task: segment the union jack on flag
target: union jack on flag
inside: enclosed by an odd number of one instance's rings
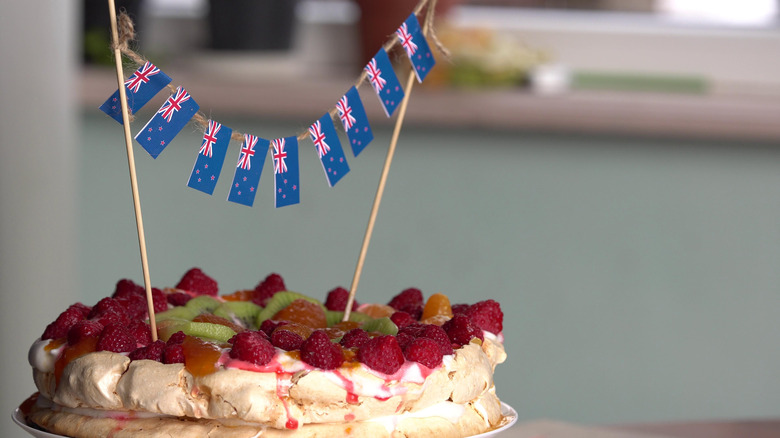
[[[277,174],[287,172],[288,168],[287,169],[286,159],[288,155],[287,151],[285,151],[285,144],[286,142],[284,138],[279,138],[272,141],[273,148],[274,172]]]
[[[255,154],[255,146],[258,141],[258,137],[249,134],[245,134],[245,138],[244,142],[241,147],[239,160],[237,166],[245,170],[251,170],[251,159]]]
[[[232,133],[232,129],[213,120],[209,120],[203,136],[203,142],[198,154],[187,185],[192,188],[199,190],[210,195],[213,193],[222,169],[228,146]]]
[[[328,145],[325,141],[325,135],[322,131],[322,125],[320,120],[318,120],[309,127],[309,132],[318,154],[319,158],[323,158],[330,151],[330,147]]]
[[[171,82],[171,78],[150,62],[147,62],[142,66],[124,82],[125,85],[128,110],[130,114],[134,114],[149,102],[158,92],[164,88]],[[100,109],[119,123],[123,123],[122,111],[120,101],[119,90],[117,89],[100,107]]]
[[[159,108],[158,113],[161,113],[163,118],[170,122],[172,118],[174,113],[182,109],[182,104],[187,101],[191,98],[190,94],[182,87],[178,87],[175,94],[170,96],[160,109]]]
[[[371,82],[374,89],[387,116],[390,117],[401,102],[404,96],[404,92],[391,64],[388,56],[384,48],[380,48],[376,55],[365,67],[369,81]]]
[[[435,64],[435,60],[432,54],[429,46],[421,29],[416,16],[413,12],[408,18],[396,31],[402,45],[413,66],[418,82],[422,82],[428,73]]]
[[[148,61],[124,82],[127,88],[134,93],[138,92],[142,83],[144,84],[149,82],[151,77],[160,73],[160,69],[150,62]]]
[[[299,203],[300,199],[299,165],[298,158],[298,146],[297,137],[292,136],[273,140],[273,153],[275,177],[274,181],[275,201],[275,208]]]
[[[339,101],[336,106],[338,110],[354,156],[358,156],[361,151],[373,140],[373,134],[363,105],[359,93],[354,85],[347,92]]]
[[[326,113],[309,128],[309,132],[319,156],[324,171],[329,184],[332,188],[344,175],[350,171],[330,113]]]
[[[199,105],[183,88],[179,87],[175,94],[171,95],[157,112],[137,134],[135,138],[153,158],[156,158],[190,120],[199,109]]]
[[[252,207],[262,171],[269,147],[270,141],[245,133],[243,142],[241,146],[241,151],[233,179],[228,196],[228,201]]]
[[[339,117],[343,125],[345,130],[349,130],[352,127],[356,120],[352,113],[352,108],[349,104],[347,97],[348,96],[344,96],[337,102],[336,107],[339,113]]]
[[[387,81],[381,76],[382,72],[377,66],[377,61],[375,57],[366,65],[365,69],[368,75],[369,80],[371,84],[377,93],[381,92],[385,85]]]

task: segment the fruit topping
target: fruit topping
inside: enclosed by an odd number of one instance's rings
[[[405,360],[403,352],[394,336],[386,335],[371,339],[362,346],[360,348],[357,355],[359,362],[376,371],[386,374],[394,374],[404,364]]]
[[[392,315],[397,310],[389,305],[377,304],[372,303],[370,304],[363,304],[358,307],[358,311],[363,314],[367,315],[372,318],[377,318],[388,317]]]
[[[118,353],[127,352],[131,352],[137,348],[137,343],[135,337],[128,330],[125,322],[114,322],[105,326],[97,341],[96,351],[109,351]]]
[[[205,313],[197,316],[191,321],[196,322],[202,322],[222,325],[231,329],[236,333],[238,333],[246,330],[245,328],[230,321],[225,318],[213,314]]]
[[[132,335],[135,340],[137,344],[144,346],[148,345],[152,342],[152,338],[150,326],[144,322],[140,320],[132,320],[128,323],[127,328],[128,332]]]
[[[183,349],[183,343],[181,344],[170,344],[166,345],[163,355],[163,359],[162,362],[166,364],[184,363],[185,359]]]
[[[217,363],[221,355],[221,350],[215,345],[211,343],[192,336],[187,336],[181,345],[183,354],[185,367],[193,376],[198,377],[204,376],[212,373],[216,371],[218,367]],[[168,358],[165,356],[166,364]]]
[[[183,306],[194,297],[186,292],[172,292],[174,293],[169,293],[166,297],[168,303],[173,306]]]
[[[322,328],[327,327],[327,320],[325,312],[319,303],[315,300],[293,292],[282,292],[276,294],[265,309],[258,316],[258,320],[264,320],[269,318],[278,321],[283,321],[294,322],[314,328]]]
[[[103,326],[99,322],[90,320],[81,320],[72,326],[67,333],[68,345],[75,345],[85,338],[92,337],[97,338],[103,330]]]
[[[281,291],[285,291],[287,289],[285,285],[284,281],[280,275],[276,273],[272,273],[256,286],[253,294],[252,301],[256,304],[265,307],[270,299],[277,293]]]
[[[207,295],[202,295],[193,298],[186,303],[185,307],[190,309],[194,311],[196,315],[202,313],[212,312],[221,305],[221,301],[211,296]]]
[[[403,349],[404,356],[408,360],[416,362],[429,368],[435,368],[441,364],[443,356],[436,342],[427,338],[416,338]]]
[[[112,298],[117,298],[132,295],[145,295],[145,289],[143,285],[139,285],[135,283],[129,279],[122,279],[117,282]]]
[[[428,324],[423,327],[418,334],[417,338],[425,338],[433,340],[439,347],[443,355],[449,355],[454,353],[451,342],[449,337],[443,328],[436,325]]]
[[[453,316],[453,314],[449,298],[445,295],[437,292],[429,297],[423,309],[421,320],[427,320],[425,319],[441,316],[449,318]]]
[[[396,335],[398,332],[398,327],[387,317],[373,319],[364,323],[361,327],[367,332],[375,332],[386,335]]]
[[[240,325],[245,328],[256,329],[255,323],[256,323],[258,313],[263,309],[250,301],[227,301],[220,304],[214,311],[215,315],[220,316]]]
[[[394,297],[388,304],[390,306],[397,310],[404,311],[410,314],[417,320],[419,320],[422,314],[423,308],[423,296],[420,290],[415,288],[408,288],[403,291]]]
[[[55,376],[55,380],[58,384],[65,368],[69,363],[78,358],[89,353],[96,351],[96,345],[98,342],[98,338],[94,337],[88,337],[81,340],[81,341],[74,345],[66,347],[55,362],[54,372]]]
[[[42,340],[63,338],[67,336],[69,329],[86,317],[85,311],[88,315],[89,308],[80,303],[75,304],[70,306],[56,318],[56,320],[49,324],[46,328],[42,336]]]
[[[125,310],[130,319],[145,319],[148,315],[148,309],[145,295],[135,294],[126,294],[115,298],[116,301],[120,303]]]
[[[476,326],[483,330],[496,334],[502,333],[503,325],[503,313],[499,303],[491,299],[487,300],[481,301],[469,306],[465,313]]]
[[[484,341],[484,336],[481,329],[471,322],[469,318],[463,314],[457,314],[452,319],[445,323],[442,327],[447,334],[452,343],[460,346],[468,344],[472,338],[477,338]]]
[[[99,321],[104,327],[114,322],[127,323],[129,320],[129,316],[124,306],[116,299],[108,297],[100,300],[92,309],[86,318]]]
[[[171,345],[182,344],[186,336],[186,335],[183,331],[179,331],[174,333],[169,337],[167,341],[167,345]]]
[[[226,342],[237,334],[233,329],[224,325],[205,322],[199,322],[180,320],[169,320],[158,323],[158,334],[161,339],[168,340],[175,332],[182,331],[188,336],[202,338],[220,343]]]
[[[300,349],[300,348],[303,343],[312,333],[313,329],[307,326],[295,323],[287,323],[277,326],[276,328],[272,333],[270,339],[273,345],[284,350],[289,351]]]
[[[278,327],[289,323],[285,321],[275,321],[270,319],[266,319],[261,323],[259,330],[264,333],[270,338],[274,330]]]
[[[326,299],[325,306],[328,310],[337,311],[345,311],[349,296],[349,291],[348,291],[342,287],[336,287],[328,293]],[[356,301],[353,301],[351,309],[353,311],[357,310],[358,304]]]
[[[399,329],[406,326],[416,322],[412,316],[408,313],[403,311],[395,311],[390,317],[391,320]]]
[[[239,302],[240,301],[247,301],[245,302],[251,301],[254,295],[254,290],[248,289],[246,290],[240,290],[228,295],[223,295],[222,298],[227,301]]]
[[[246,331],[237,334],[233,340],[233,345],[229,354],[231,358],[248,362],[260,366],[265,365],[274,358],[276,351],[274,347],[262,333],[255,331]]]
[[[322,369],[334,369],[340,367],[344,360],[340,344],[332,343],[325,332],[318,330],[313,333],[303,344],[300,349],[301,351],[301,360],[310,365]]]
[[[401,332],[396,335],[396,338],[402,350],[405,350],[406,346],[407,346],[417,338],[407,333],[405,333]]]
[[[138,348],[130,353],[129,358],[132,360],[151,360],[159,362],[163,362],[163,355],[166,348],[166,344],[164,341],[158,340],[144,347]]]
[[[216,296],[218,293],[218,286],[216,281],[204,273],[198,268],[193,268],[188,270],[174,288],[189,291],[197,295],[205,295]]]
[[[329,327],[333,326],[343,321],[344,311],[339,311],[325,310],[326,318],[328,326]],[[373,319],[372,317],[361,312],[354,311],[350,313],[349,321],[354,322],[364,322]]]
[[[367,332],[360,328],[355,328],[345,333],[343,337],[341,338],[340,343],[344,348],[358,348],[362,346],[366,343],[371,339]]]

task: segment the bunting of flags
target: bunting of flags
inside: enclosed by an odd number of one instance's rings
[[[298,138],[293,136],[268,140],[249,134],[244,134],[227,200],[251,207],[254,202],[268,150],[272,148],[274,178],[275,208],[300,203],[300,183]],[[199,105],[183,87],[179,86],[134,138],[153,158],[157,158],[199,110]],[[186,186],[213,195],[226,158],[233,130],[215,120],[208,120],[200,148]],[[309,126],[308,133],[321,164],[328,183],[332,187],[346,175],[350,169],[330,111]],[[354,156],[358,156],[374,138],[366,112],[356,86],[352,86],[335,104],[335,109]],[[367,81],[375,92],[388,118],[392,116],[404,97],[404,92],[385,49],[381,48],[364,68]],[[130,114],[135,114],[173,80],[148,60],[124,82]],[[400,44],[410,61],[418,81],[422,82],[436,62],[414,12],[413,12],[396,32]],[[123,123],[118,89],[99,108],[118,122]]]

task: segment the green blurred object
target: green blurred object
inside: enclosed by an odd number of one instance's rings
[[[657,92],[670,93],[697,94],[706,94],[709,89],[709,83],[705,78],[693,76],[656,75],[611,73],[582,71],[573,73],[572,82],[572,88],[582,90],[603,90]]]

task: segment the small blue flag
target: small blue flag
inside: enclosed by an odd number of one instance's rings
[[[186,90],[182,87],[178,87],[175,93],[171,95],[154,116],[135,137],[136,141],[154,158],[156,158],[189,121],[195,114],[198,110],[199,106]]]
[[[368,80],[379,98],[380,102],[388,117],[392,115],[404,96],[404,92],[391,64],[388,56],[384,48],[380,48],[376,55],[364,68],[367,73]]]
[[[330,113],[327,113],[309,127],[309,132],[321,162],[329,184],[332,187],[345,175],[350,171]]]
[[[253,204],[265,159],[269,148],[269,141],[246,133],[241,148],[236,170],[227,200],[251,207]],[[258,151],[259,155],[255,156]]]
[[[356,156],[374,139],[363,105],[356,87],[352,86],[336,105],[339,116],[349,140],[354,156]]]
[[[231,128],[225,126],[213,120],[209,120],[204,134],[203,141],[193,168],[187,185],[192,188],[199,190],[210,195],[212,194],[216,185],[222,169],[228,146],[231,138],[232,132]]]
[[[435,60],[428,44],[418,22],[416,15],[413,12],[406,21],[396,30],[400,43],[407,54],[413,66],[418,82],[422,82],[428,73],[435,64]]]
[[[161,90],[171,82],[171,78],[164,73],[153,64],[148,61],[125,81],[126,93],[128,109],[131,114],[134,114],[145,105]],[[123,121],[119,93],[118,88],[111,97],[98,108],[113,118],[121,124]]]
[[[273,140],[272,144],[273,148],[272,155],[274,167],[275,179],[274,189],[275,193],[275,207],[281,207],[299,203],[300,197],[298,151],[298,146],[297,137],[293,136]]]

